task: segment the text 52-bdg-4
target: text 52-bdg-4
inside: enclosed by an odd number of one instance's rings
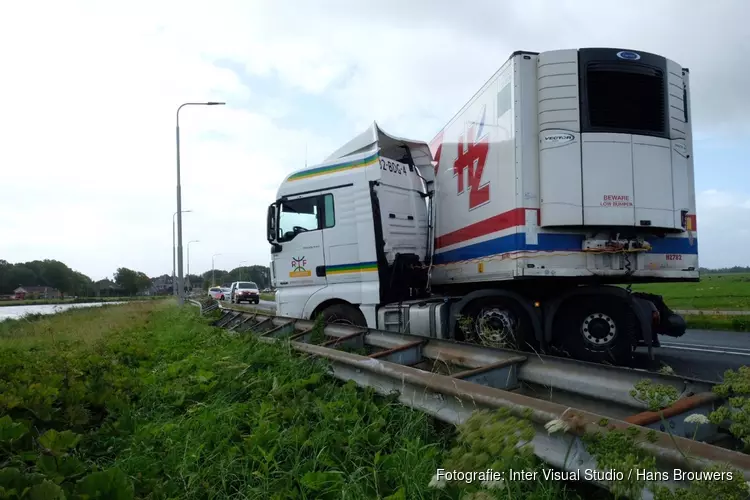
[[[380,164],[381,170],[401,175],[407,175],[407,169],[405,165],[384,158],[380,158]]]

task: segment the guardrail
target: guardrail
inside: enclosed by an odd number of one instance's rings
[[[567,359],[383,331],[341,324],[325,325],[317,329],[312,321],[275,316],[266,312],[250,311],[220,306],[224,314],[213,324],[238,334],[253,333],[262,341],[272,342],[285,339],[295,350],[329,360],[334,376],[374,389],[383,395],[398,391],[400,402],[448,423],[461,424],[477,409],[504,409],[512,415],[530,421],[537,432],[531,442],[536,455],[551,466],[586,477],[585,471],[599,471],[599,476],[592,475],[591,482],[601,485],[604,472],[581,439],[588,434],[633,428],[648,433],[649,439],[634,444],[656,457],[658,471],[667,472],[663,483],[671,487],[685,482],[673,480],[672,470],[695,471],[724,462],[750,479],[750,456],[708,442],[734,440],[726,429],[710,424],[699,425],[686,417],[696,414],[707,415],[724,403],[713,394],[711,382],[676,376],[581,362]],[[644,379],[673,389],[680,397],[675,403],[659,412],[649,411],[646,402],[636,399],[632,394],[634,386]],[[652,498],[652,491],[644,489],[642,498]],[[351,348],[364,351],[364,355],[344,351]]]
[[[200,308],[200,315],[204,315],[219,308],[219,303],[215,301],[209,305],[205,305],[201,302],[197,300],[191,299],[187,299],[187,303],[188,302]]]

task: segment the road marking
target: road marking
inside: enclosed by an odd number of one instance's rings
[[[718,349],[728,349],[736,351],[745,351],[750,352],[750,347],[723,346],[715,346],[710,344],[694,343],[673,342],[668,341],[660,344],[665,345],[679,347],[709,348]]]
[[[736,355],[741,356],[750,356],[750,350],[740,351],[723,350],[715,349],[709,349],[708,346],[695,345],[695,347],[687,347],[684,345],[673,344],[665,343],[661,343],[660,347],[665,348],[679,350],[692,351],[699,352],[716,353]],[[732,349],[731,347],[726,349]]]

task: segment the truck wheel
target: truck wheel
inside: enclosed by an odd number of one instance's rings
[[[514,349],[526,349],[528,344],[535,345],[531,322],[527,314],[515,300],[501,297],[489,297],[473,301],[464,310],[457,329],[457,340],[475,342],[494,347]]]
[[[614,297],[580,296],[565,302],[560,309],[554,323],[553,345],[559,350],[573,358],[585,361],[627,366],[631,363],[634,341],[637,337],[638,329],[638,319],[627,303]]]
[[[329,324],[346,324],[356,326],[366,327],[367,325],[363,313],[357,308],[349,304],[334,304],[324,309],[320,314],[323,318],[324,323]]]

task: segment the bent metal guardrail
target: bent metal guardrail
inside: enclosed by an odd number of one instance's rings
[[[208,305],[206,305],[197,300],[193,299],[189,299],[186,301],[200,308],[200,315],[204,315],[210,312],[219,308],[219,303],[215,301]]]
[[[213,324],[236,333],[253,333],[262,341],[288,340],[294,350],[328,359],[335,377],[375,389],[382,394],[397,392],[401,403],[424,412],[442,421],[458,425],[466,421],[476,409],[505,409],[512,415],[532,421],[536,431],[531,444],[536,455],[551,466],[586,477],[585,471],[603,472],[580,438],[588,433],[640,427],[651,431],[650,439],[636,444],[656,458],[658,470],[667,472],[664,484],[673,487],[680,483],[673,478],[672,470],[699,471],[718,463],[727,464],[750,479],[750,456],[713,444],[729,437],[725,430],[709,423],[699,426],[686,417],[693,414],[707,415],[723,403],[712,392],[710,382],[663,374],[587,363],[549,356],[545,356],[339,324],[327,325],[322,330],[323,342],[313,344],[314,325],[312,321],[275,316],[269,314],[220,306],[223,315]],[[633,386],[643,379],[674,388],[681,398],[660,413],[648,411],[646,403],[633,398]],[[362,355],[340,350],[351,347],[368,352]],[[652,493],[644,488],[643,498],[652,498]],[[560,432],[550,431],[552,423]],[[606,486],[595,478],[591,482]]]

